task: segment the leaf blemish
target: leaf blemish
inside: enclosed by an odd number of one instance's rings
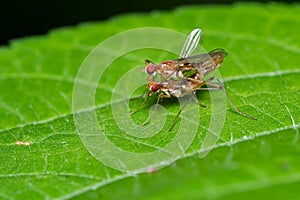
[[[27,146],[31,145],[31,143],[30,142],[16,141],[16,144],[20,146],[22,145]]]

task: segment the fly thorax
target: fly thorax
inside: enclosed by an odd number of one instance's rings
[[[170,60],[166,60],[168,61],[161,62],[158,66],[159,69],[162,70],[167,70],[165,71],[172,70],[174,67],[174,61]]]

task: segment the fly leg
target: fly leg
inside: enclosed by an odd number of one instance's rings
[[[144,99],[142,103],[140,103],[140,105],[135,109],[128,114],[131,115],[133,114],[142,108],[147,101],[148,94]]]
[[[245,117],[246,117],[252,120],[257,120],[256,118],[252,117],[249,115],[245,113],[238,109],[238,107],[236,106],[227,92],[224,86],[219,79],[215,77],[211,77],[211,78],[205,81],[205,83],[208,87],[209,86],[211,87],[206,89],[211,90],[222,90],[224,91],[227,98],[234,109],[234,110]],[[216,79],[218,83],[218,84],[211,83],[209,82],[213,80],[214,79]],[[198,90],[201,89],[200,87]]]
[[[193,91],[200,90],[213,90],[215,89],[209,88],[200,88],[207,83],[206,82],[206,81],[201,80],[192,78],[188,78],[186,79],[194,83],[195,84],[192,89]],[[194,96],[192,96],[192,98],[195,102],[195,103],[204,108],[208,107],[200,103],[198,99]],[[221,90],[217,88],[216,88],[216,90]]]
[[[195,103],[204,108],[207,108],[207,106],[199,102],[199,101],[193,94],[192,98],[195,102]]]
[[[137,108],[130,112],[129,111],[129,115],[131,115],[138,111],[139,110],[144,106],[147,101],[147,97],[150,95],[146,95],[146,90],[144,91],[142,96],[146,96],[145,97],[142,103],[140,103],[140,104]]]
[[[157,108],[158,105],[161,99],[165,98],[169,98],[172,97],[168,94],[158,94],[157,101],[154,108],[152,113],[150,113],[148,117],[140,126],[143,126],[149,122],[153,114],[156,112]]]
[[[191,95],[189,99],[178,112],[173,121],[171,126],[169,130],[169,132],[171,132],[176,123],[177,120],[183,110],[189,102],[191,99],[195,101],[195,103],[204,108],[206,108],[206,106],[200,103],[196,97],[194,96],[196,95]]]
[[[188,101],[189,102],[192,98],[195,102],[195,103],[204,108],[206,108],[206,106],[200,103],[197,98],[193,95],[191,95],[191,94],[195,93],[195,91],[200,89],[201,90],[206,90],[209,88],[202,88],[200,87],[206,84],[205,81],[204,81],[197,79],[191,78],[187,78],[187,80],[193,82],[194,84],[194,86],[191,91],[187,91],[187,92],[182,94],[182,96],[188,95],[190,94],[191,96],[190,97]],[[178,112],[173,121],[171,126],[169,130],[169,132],[171,132],[176,123],[176,122],[182,111],[185,107],[188,104],[186,103]]]
[[[183,110],[187,104],[191,99],[196,99],[192,94],[191,98],[189,98],[188,102],[184,104],[182,108],[180,108],[180,109],[173,120],[172,124],[168,131],[169,132],[171,132],[175,125],[178,118]],[[198,100],[197,101],[199,104]]]
[[[168,131],[169,132],[171,132],[174,127],[179,116],[184,108],[187,104],[185,104],[178,112],[177,114],[173,120],[172,124]]]

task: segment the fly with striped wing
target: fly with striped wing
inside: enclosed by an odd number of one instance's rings
[[[146,66],[142,69],[149,75],[147,79],[148,84],[146,88],[149,90],[148,95],[149,96],[157,93],[157,104],[164,98],[176,97],[179,98],[188,95],[192,95],[198,90],[223,90],[235,111],[252,120],[258,120],[239,110],[237,106],[233,102],[220,80],[214,77],[205,80],[205,77],[212,72],[220,67],[227,53],[224,49],[219,48],[203,54],[191,56],[192,53],[196,48],[199,42],[201,34],[201,29],[196,29],[191,32],[186,41],[180,55],[180,58],[173,60],[169,60],[156,64],[146,59]],[[177,119],[182,111],[181,108],[173,121],[169,131],[173,129]],[[193,97],[193,100],[205,108],[195,97]],[[151,116],[150,115],[142,125],[146,124],[150,120]],[[212,83],[213,79],[217,81],[217,83]],[[203,88],[204,85],[208,86]]]

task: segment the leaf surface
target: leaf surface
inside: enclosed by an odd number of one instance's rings
[[[0,48],[0,152],[0,164],[1,182],[0,195],[1,199],[48,198],[67,199],[71,198],[112,199],[159,199],[241,199],[268,198],[281,199],[287,196],[297,200],[300,183],[299,155],[300,151],[298,135],[300,119],[299,105],[300,93],[300,55],[300,39],[299,35],[300,11],[299,5],[269,4],[236,4],[228,6],[194,6],[178,8],[174,11],[126,15],[114,18],[106,22],[83,24],[77,27],[57,29],[45,36],[29,38],[13,41],[10,46]],[[229,53],[220,69],[222,77],[228,92],[239,108],[252,116],[257,117],[259,121],[252,121],[238,115],[228,103],[227,107],[226,118],[221,137],[206,158],[199,158],[199,143],[204,139],[202,133],[207,131],[210,121],[210,101],[208,92],[202,91],[198,94],[201,103],[208,105],[208,109],[200,109],[201,121],[197,136],[185,155],[173,164],[160,170],[149,173],[139,174],[125,173],[106,166],[93,157],[82,144],[74,123],[72,107],[72,95],[75,78],[81,64],[92,49],[103,40],[124,30],[148,26],[162,27],[176,30],[188,34],[194,27],[201,27],[204,32],[202,44],[208,50],[220,47],[225,49]],[[150,58],[158,62],[169,59],[173,54],[152,50],[134,52],[113,62],[101,80],[101,86],[97,88],[95,99],[96,105],[85,112],[96,111],[101,127],[105,127],[105,133],[109,139],[125,150],[141,153],[155,150],[169,143],[176,135],[167,133],[168,127],[179,108],[175,100],[167,100],[161,104],[175,114],[168,117],[168,123],[159,134],[148,139],[128,137],[119,129],[113,119],[110,102],[113,89],[119,78],[133,66],[143,65],[143,59]],[[148,106],[156,102],[153,97],[145,107],[133,116],[137,123],[143,122],[148,114]],[[131,107],[137,107],[143,99],[137,98],[131,101]],[[177,123],[174,130],[179,129]]]

